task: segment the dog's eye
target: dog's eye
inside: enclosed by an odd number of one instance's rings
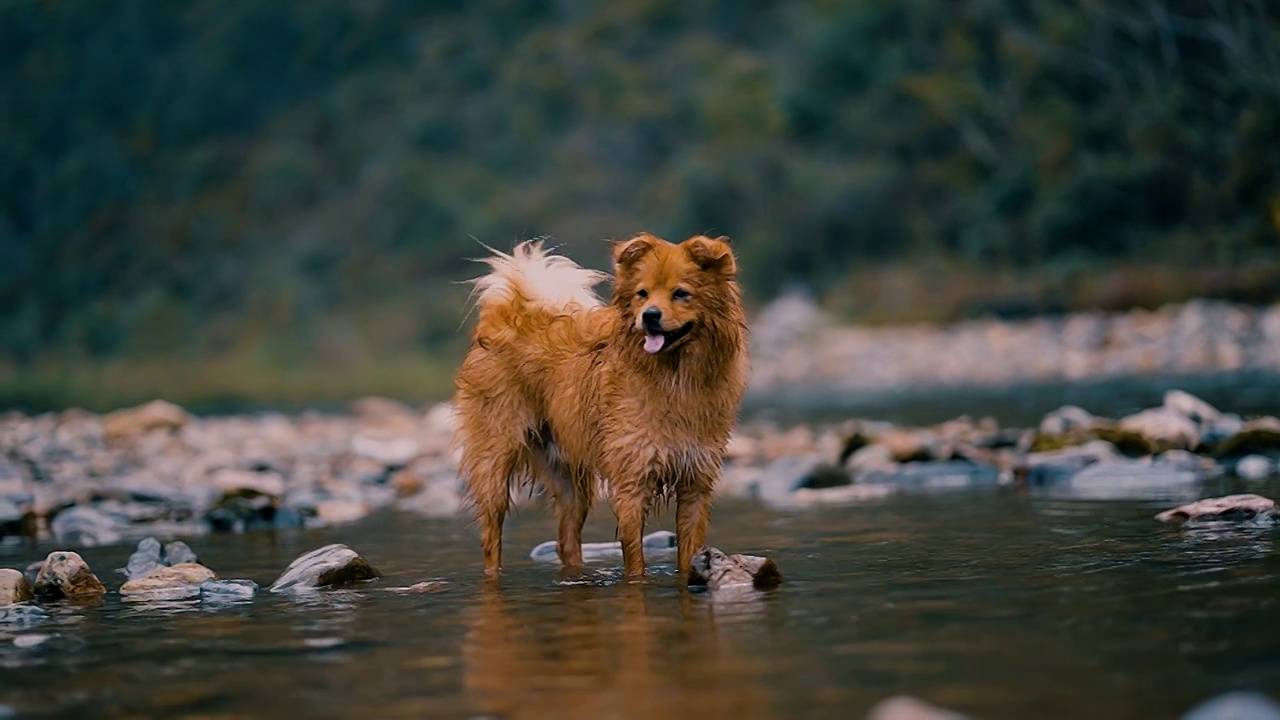
[[[672,299],[677,301],[682,300],[686,300],[691,298],[691,293],[687,290],[682,288],[678,288],[672,292]]]
[[[639,289],[636,293],[636,296],[641,299],[647,299],[648,295],[647,291],[643,289]]]

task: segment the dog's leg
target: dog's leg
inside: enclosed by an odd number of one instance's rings
[[[583,566],[581,532],[592,503],[593,495],[593,478],[578,471],[572,471],[556,463],[553,458],[541,453],[535,453],[533,466],[541,482],[551,494],[558,521],[557,552],[563,566],[567,568],[579,568]]]
[[[614,488],[613,502],[618,525],[618,537],[622,547],[625,574],[629,577],[639,577],[645,574],[645,561],[643,553],[643,539],[645,519],[650,502],[650,494],[647,482],[641,482],[638,487],[627,488],[623,493]]]
[[[709,524],[712,493],[709,489],[694,484],[695,486],[683,488],[678,492],[677,503],[677,569],[681,578],[687,580],[691,566],[692,557],[704,545]]]

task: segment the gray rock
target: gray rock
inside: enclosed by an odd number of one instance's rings
[[[1194,493],[1197,482],[1203,477],[1201,472],[1165,466],[1157,462],[1116,460],[1092,465],[1077,473],[1063,486],[1072,496],[1089,499],[1129,499],[1183,497]]]
[[[57,513],[50,524],[50,531],[59,542],[88,547],[94,547],[115,544],[122,540],[123,523],[90,506],[76,505]]]
[[[770,559],[764,557],[743,555],[728,555],[715,548],[706,548],[694,555],[690,583],[705,585],[712,590],[716,590],[735,587],[753,587],[757,589],[765,589],[773,587],[781,583],[783,578],[776,564]]]
[[[1033,486],[1049,485],[1068,481],[1086,467],[1102,462],[1110,462],[1120,459],[1120,454],[1111,443],[1101,440],[1093,440],[1081,445],[1050,451],[1028,454],[1015,469],[1015,475],[1019,477],[1027,484]]]
[[[7,568],[0,568],[0,607],[21,603],[34,599],[34,592],[31,584],[22,572]]]
[[[106,416],[103,421],[103,431],[107,440],[136,439],[154,429],[179,430],[188,423],[189,417],[182,408],[162,400],[156,400],[130,409],[118,411]]]
[[[54,600],[65,598],[72,599],[101,597],[106,592],[105,588],[80,555],[71,551],[56,551],[49,554],[43,564],[33,585],[35,593],[40,598]]]
[[[1120,429],[1137,433],[1143,437],[1157,450],[1181,449],[1188,450],[1196,448],[1200,443],[1200,430],[1198,424],[1191,418],[1165,407],[1145,410],[1119,420]]]
[[[1266,478],[1275,471],[1275,466],[1269,458],[1265,456],[1255,454],[1239,458],[1234,467],[1234,472],[1240,478],[1248,480],[1258,480]]]
[[[216,574],[210,569],[196,563],[184,563],[169,567],[161,567],[144,576],[128,580],[120,589],[120,595],[129,600],[175,600],[195,597],[200,594],[200,587],[203,582],[216,579]]]
[[[859,485],[892,485],[905,491],[913,490],[926,491],[956,489],[998,485],[999,469],[989,465],[964,461],[907,462],[892,470],[871,472],[859,477]]]
[[[1224,416],[1221,412],[1205,401],[1184,391],[1175,389],[1166,392],[1163,401],[1163,408],[1189,419],[1201,428],[1209,428]]]
[[[26,626],[36,624],[46,620],[50,617],[47,612],[38,606],[30,604],[17,604],[0,608],[0,626]]]
[[[185,543],[179,540],[175,540],[166,544],[164,550],[164,561],[166,565],[173,566],[198,562],[198,558],[195,552]]]
[[[132,579],[143,577],[163,566],[160,542],[155,537],[147,537],[139,542],[136,550],[130,555],[124,570],[127,578]]]
[[[661,530],[645,535],[641,542],[646,560],[656,560],[670,555],[677,548],[677,536],[670,531]],[[583,560],[596,560],[621,558],[622,554],[621,543],[617,541],[608,542],[582,543]],[[530,556],[534,561],[559,564],[558,542],[553,540],[539,544],[531,551]]]
[[[24,575],[33,585],[44,564],[44,560],[39,560],[31,563],[22,571]]]
[[[247,601],[253,599],[260,587],[253,580],[240,579],[220,580],[212,579],[202,582],[198,588],[199,596],[201,603],[223,603]]]
[[[1045,415],[1039,426],[1039,432],[1046,435],[1055,436],[1065,435],[1071,432],[1086,430],[1094,426],[1098,421],[1097,417],[1080,407],[1068,405],[1059,408]]]
[[[1277,507],[1275,501],[1255,494],[1239,494],[1201,500],[1159,513],[1155,518],[1163,522],[1192,522],[1215,521],[1255,522],[1269,523],[1277,520]]]
[[[345,545],[331,544],[305,554],[294,560],[276,581],[269,588],[271,592],[303,592],[323,587],[334,587],[356,584],[381,576],[367,561]]]
[[[859,483],[857,484],[813,489],[809,488],[801,488],[792,493],[783,501],[774,504],[780,507],[797,508],[831,505],[848,505],[881,499],[897,493],[902,488],[888,483]]]
[[[831,467],[828,459],[818,453],[805,455],[790,455],[781,457],[769,464],[755,478],[750,495],[766,502],[785,502],[788,495],[795,490],[808,485],[814,476],[826,473]]]
[[[1280,704],[1270,697],[1261,693],[1249,691],[1236,691],[1220,695],[1199,704],[1182,716],[1182,720],[1280,720]]]
[[[866,716],[866,720],[965,720],[966,716],[935,706],[913,697],[907,696],[892,696],[881,701],[871,708]]]

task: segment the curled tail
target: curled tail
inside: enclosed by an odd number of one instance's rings
[[[598,307],[603,303],[591,288],[609,277],[606,273],[582,267],[567,257],[553,254],[544,249],[542,240],[532,240],[519,243],[510,254],[491,249],[493,255],[480,261],[490,266],[491,272],[473,280],[473,298],[483,320],[487,317],[537,308],[557,314],[572,310]]]

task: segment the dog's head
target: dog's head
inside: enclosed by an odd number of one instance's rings
[[[692,237],[679,244],[674,244],[646,233],[616,244],[614,251],[615,273],[614,303],[622,313],[646,353],[654,354],[678,347],[697,335],[700,325],[723,319],[730,303],[737,303],[736,263],[727,238]]]

